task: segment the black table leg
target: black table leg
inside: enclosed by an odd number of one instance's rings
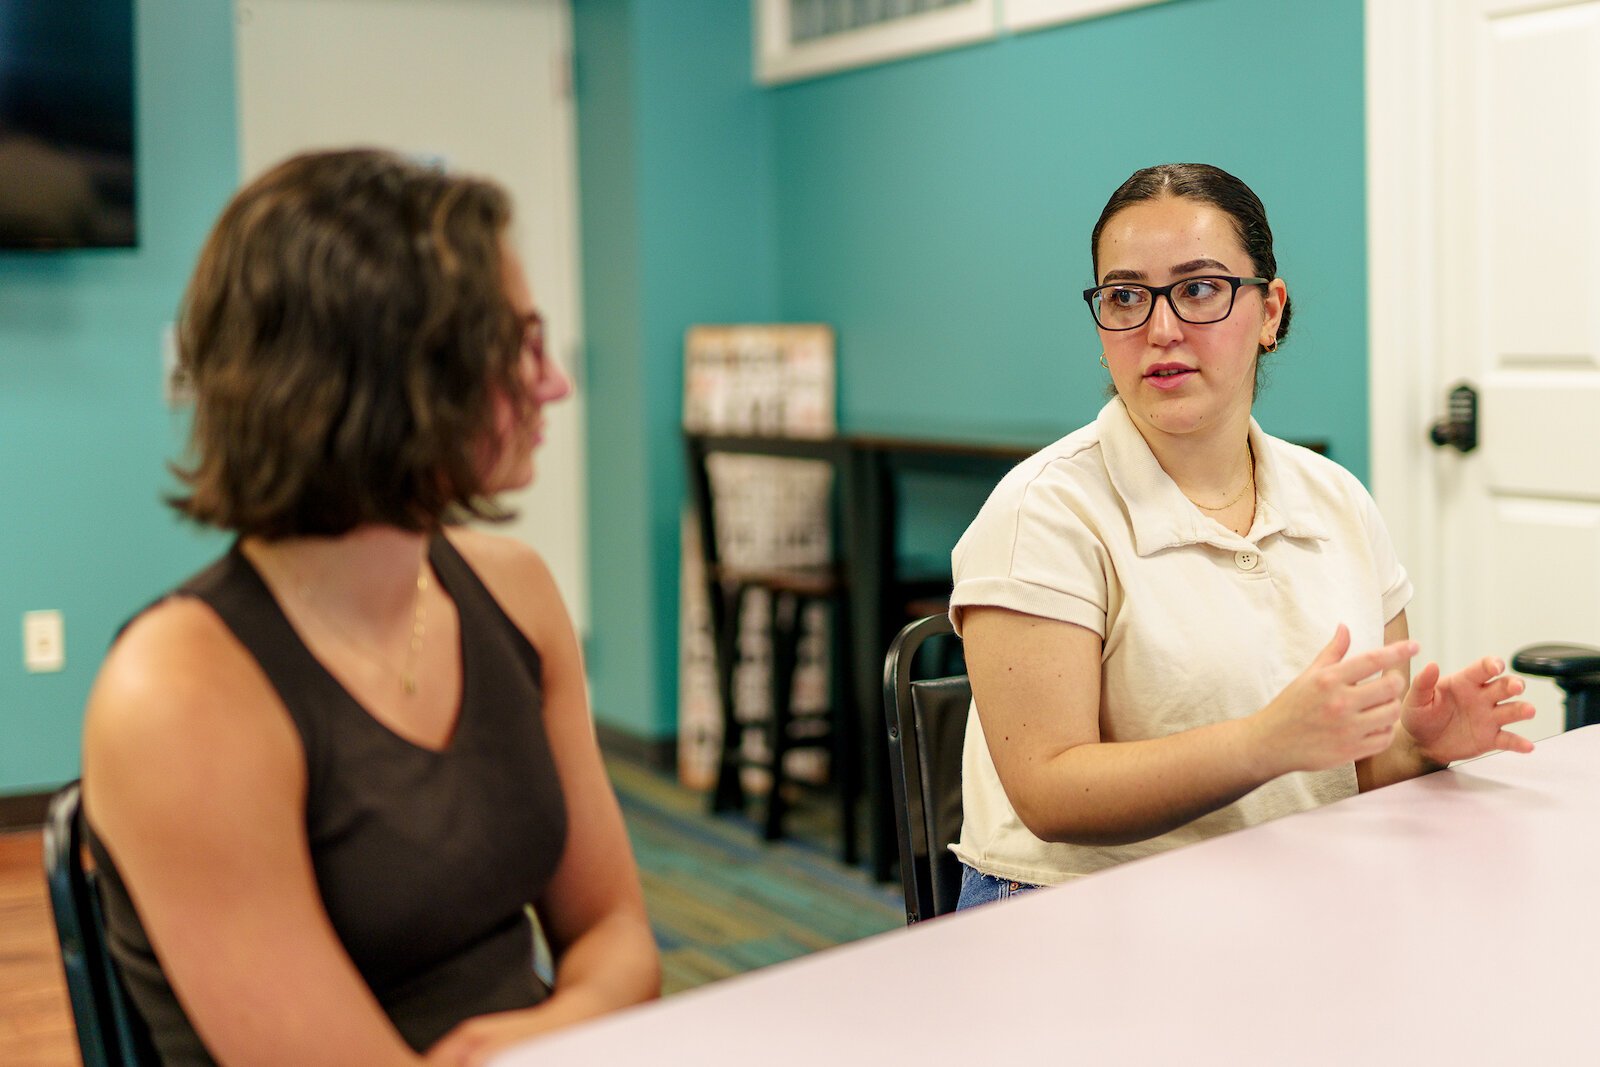
[[[857,712],[861,724],[867,804],[868,854],[874,879],[891,881],[896,850],[881,683],[887,644],[885,598],[892,586],[895,561],[893,524],[889,512],[892,502],[886,493],[884,466],[876,449],[850,448],[840,466],[845,481],[842,497],[846,504],[843,524],[846,543]]]

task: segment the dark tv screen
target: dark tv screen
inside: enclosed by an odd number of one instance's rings
[[[0,248],[128,247],[136,244],[134,121],[134,0],[0,0]]]

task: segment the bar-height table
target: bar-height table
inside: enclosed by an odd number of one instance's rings
[[[1530,756],[1499,754],[1010,901],[882,935],[670,998],[508,1050],[494,1067],[555,1063],[830,1064],[953,1064],[1001,1060],[1186,1065],[1585,1064],[1600,1062],[1600,1030],[1592,1018],[1600,956],[1600,832],[1600,725],[1546,739]]]
[[[1054,438],[1046,430],[1035,434],[1011,431],[960,437],[940,437],[890,432],[841,434],[815,437],[686,434],[691,464],[700,453],[730,453],[821,460],[834,465],[839,481],[841,556],[851,613],[853,694],[854,735],[862,740],[868,808],[868,856],[876,879],[889,881],[896,852],[886,742],[880,727],[883,659],[890,641],[904,621],[895,592],[900,586],[896,546],[900,515],[899,477],[917,471],[997,481],[1009,468]]]

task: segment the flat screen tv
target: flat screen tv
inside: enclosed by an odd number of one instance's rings
[[[134,0],[0,0],[0,248],[38,249],[131,246],[136,244],[134,102]]]

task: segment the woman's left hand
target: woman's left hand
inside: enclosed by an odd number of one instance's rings
[[[1438,664],[1428,663],[1414,679],[1402,703],[1401,724],[1413,740],[1422,756],[1441,766],[1496,750],[1532,753],[1533,742],[1504,728],[1508,725],[1533,718],[1535,710],[1531,703],[1514,700],[1526,687],[1521,679],[1503,673],[1504,663],[1493,657],[1487,657],[1443,679]]]
[[[469,1018],[456,1026],[426,1052],[425,1063],[441,1067],[480,1067],[497,1053],[514,1044],[563,1025],[565,1021],[537,1008],[510,1011]]]

